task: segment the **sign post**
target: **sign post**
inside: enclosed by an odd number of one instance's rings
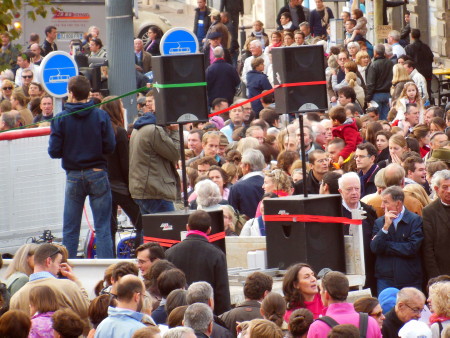
[[[55,98],[54,107],[54,112],[57,113],[62,111],[62,98],[68,96],[68,83],[70,78],[78,75],[78,67],[71,55],[63,51],[55,51],[48,54],[42,61],[40,69],[40,81],[46,91]]]
[[[199,49],[199,44],[196,35],[188,29],[179,27],[168,30],[161,39],[160,46],[160,51],[162,56],[171,56],[193,54],[197,53]],[[187,190],[187,184],[186,163],[184,151],[184,141],[183,126],[185,122],[178,123],[180,140],[180,151],[182,166],[183,196],[185,210],[189,209]]]

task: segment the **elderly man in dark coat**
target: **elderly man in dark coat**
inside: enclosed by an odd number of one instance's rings
[[[450,241],[450,170],[443,170],[436,173],[432,179],[432,185],[439,198],[423,209],[423,222],[424,240],[423,259],[428,279],[441,275],[450,275],[450,257],[448,248]]]
[[[240,83],[240,78],[235,68],[224,60],[224,49],[220,46],[213,48],[215,60],[206,70],[206,76],[208,99],[208,104],[211,106],[212,101],[216,98],[221,97],[226,98],[230,106],[233,102],[236,88]]]

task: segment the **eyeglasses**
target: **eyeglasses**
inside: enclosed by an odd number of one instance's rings
[[[331,160],[327,158],[323,158],[325,159],[316,160],[315,162],[322,164],[323,163],[327,163]]]
[[[382,310],[381,312],[380,310],[379,312],[370,314],[371,317],[376,317],[378,318],[382,316],[383,314]]]
[[[146,263],[151,262],[151,260],[146,260],[136,259],[135,261],[137,264],[142,265]]]
[[[22,78],[33,78],[33,75],[22,75]]]
[[[14,88],[12,87],[4,87],[1,89],[6,90],[11,90]]]
[[[56,248],[56,251],[53,253],[48,256],[51,257],[52,257],[58,254],[62,254],[59,248]]]
[[[403,303],[405,305],[412,311],[417,314],[419,314],[423,311],[423,307],[422,309],[413,308],[408,305],[409,304]]]

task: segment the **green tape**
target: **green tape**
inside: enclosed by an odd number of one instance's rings
[[[205,82],[197,82],[195,83],[190,83],[172,84],[153,84],[153,87],[158,88],[181,88],[192,87],[205,86],[208,84]]]
[[[31,127],[37,126],[42,123],[46,122],[50,122],[57,119],[76,114],[83,111],[94,108],[95,107],[99,107],[104,104],[123,98],[127,96],[135,94],[150,89],[147,87],[142,87],[135,90],[126,93],[106,101],[81,109],[71,113],[63,114],[65,115],[56,116],[51,119],[34,123],[18,127],[13,128],[8,130],[0,130],[0,133],[7,132],[12,130],[25,129]]]

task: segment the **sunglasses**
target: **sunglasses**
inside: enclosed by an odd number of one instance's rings
[[[23,75],[22,78],[33,78],[33,75]]]
[[[11,90],[14,88],[12,87],[4,87],[1,89],[6,90]]]
[[[382,311],[378,311],[380,312],[370,314],[371,317],[378,317],[378,318],[382,316],[383,314],[383,312]]]
[[[56,251],[49,255],[49,257],[52,257],[58,254],[62,254],[59,248],[56,248]]]

